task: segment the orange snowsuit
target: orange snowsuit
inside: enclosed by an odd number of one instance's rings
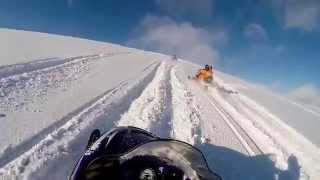
[[[198,80],[208,81],[211,81],[213,77],[213,71],[211,70],[201,69],[197,72],[196,77]]]

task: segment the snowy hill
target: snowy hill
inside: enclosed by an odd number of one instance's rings
[[[148,130],[162,137],[172,137],[193,144],[203,151],[211,168],[221,175],[224,179],[273,179],[288,180],[307,179],[316,180],[320,178],[320,141],[317,132],[320,122],[320,113],[279,96],[264,88],[220,72],[216,73],[215,82],[206,88],[200,83],[187,79],[188,75],[194,74],[199,66],[183,60],[172,61],[170,56],[123,47],[118,45],[40,33],[0,29],[1,45],[0,66],[0,179],[66,179],[83,151],[90,132],[96,128],[106,131],[115,126],[130,125]]]

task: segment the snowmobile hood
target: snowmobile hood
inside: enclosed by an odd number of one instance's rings
[[[211,171],[201,151],[188,144],[181,141],[174,140],[170,139],[160,139],[158,140],[152,141],[142,145],[125,154],[120,157],[120,162],[124,162],[136,157],[151,156],[156,157],[162,160],[167,162],[169,165],[176,166],[180,168],[185,172],[187,177],[191,179],[204,179],[217,180],[221,180],[221,177],[215,173]]]
[[[218,175],[210,170],[204,156],[201,151],[191,145],[184,142],[170,139],[162,139],[153,135],[142,129],[132,127],[122,128],[117,128],[106,133],[93,143],[86,152],[79,160],[70,177],[70,179],[74,180],[113,179],[122,179],[129,180],[144,179],[147,177],[156,177],[150,179],[201,180],[221,180],[222,178]]]

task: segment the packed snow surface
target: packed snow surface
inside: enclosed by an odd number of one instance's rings
[[[89,135],[93,129],[108,130],[116,126],[135,126],[148,130],[161,137],[178,139],[196,146],[204,153],[211,169],[227,180],[239,179],[320,180],[320,156],[318,131],[320,123],[320,113],[273,93],[266,89],[220,72],[215,72],[214,83],[206,84],[187,78],[193,75],[200,66],[182,60],[174,61],[170,56],[104,43],[40,33],[0,29],[1,45],[0,66],[0,179],[67,179],[75,164],[84,151]]]

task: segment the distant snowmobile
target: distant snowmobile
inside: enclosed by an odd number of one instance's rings
[[[169,139],[162,139],[144,130],[133,127],[117,127],[101,135],[99,129],[92,132],[88,142],[87,149],[76,165],[70,177],[70,180],[91,180],[95,179],[126,180],[213,180],[223,180],[220,176],[210,170],[202,153],[194,147],[186,143],[180,141]]]

